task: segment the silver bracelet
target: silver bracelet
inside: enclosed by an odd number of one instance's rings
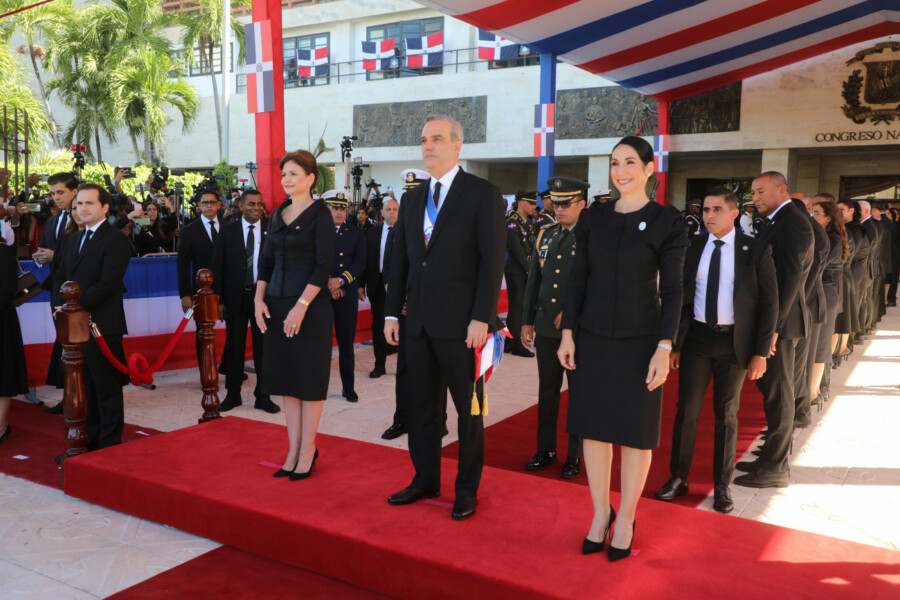
[[[658,347],[670,351],[672,351],[672,345],[667,343],[661,342],[659,344],[658,342]]]

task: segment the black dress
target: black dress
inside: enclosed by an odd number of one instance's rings
[[[11,304],[17,289],[18,272],[14,248],[0,243],[0,357],[0,397],[11,397],[29,392],[29,388],[23,340],[16,308]]]
[[[837,315],[841,308],[842,302],[843,265],[841,261],[843,250],[843,245],[840,239],[836,234],[829,232],[829,251],[823,272],[822,279],[826,300],[826,317],[821,326],[820,333],[815,352],[815,363],[830,363],[832,354],[832,339],[835,329]]]
[[[626,214],[615,212],[615,203],[595,204],[582,212],[576,230],[576,254],[564,303],[562,329],[575,329],[576,368],[570,375],[567,429],[570,435],[642,449],[655,449],[659,444],[662,395],[662,386],[651,392],[645,382],[649,364],[660,339],[675,340],[682,302],[682,274],[685,251],[690,242],[678,210],[651,202],[635,212]]]
[[[333,313],[327,286],[331,266],[334,258],[335,230],[331,214],[323,201],[315,201],[288,225],[284,223],[281,216],[283,209],[290,204],[290,199],[275,210],[270,218],[260,261],[258,280],[268,282],[265,301],[270,313],[264,338],[262,394],[288,396],[305,400],[324,400],[327,394],[331,368]],[[283,332],[283,322],[308,284],[322,288],[308,307],[299,332],[289,339]]]

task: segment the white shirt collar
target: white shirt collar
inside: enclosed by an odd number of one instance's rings
[[[727,245],[733,246],[735,243],[736,234],[736,230],[732,229],[730,232],[721,238],[717,238],[715,235],[709,234],[707,245],[711,245],[717,240],[721,240]]]
[[[457,164],[438,180],[436,180],[432,177],[429,182],[431,192],[433,193],[435,186],[438,181],[441,183],[442,191],[442,196],[445,196],[446,191],[448,190],[460,168],[458,164]]]
[[[244,230],[248,230],[251,223],[248,222],[245,217],[241,217],[242,226]],[[258,230],[260,221],[256,221],[258,222],[251,224],[255,227],[253,228]]]
[[[219,225],[217,217],[213,219],[209,219],[204,216],[202,216],[202,218],[206,226],[208,227],[210,223],[214,223],[218,226]]]
[[[87,235],[87,231],[89,230],[93,233],[97,233],[96,232],[100,226],[104,223],[104,220],[101,220],[100,222],[95,225],[91,227],[85,227],[85,235]]]
[[[792,201],[791,199],[788,199],[777,208],[769,215],[766,218],[771,221],[780,210],[786,205],[793,202]]]

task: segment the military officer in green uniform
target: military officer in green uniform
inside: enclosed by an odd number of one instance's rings
[[[507,347],[510,352],[516,356],[533,357],[535,354],[522,345],[520,334],[525,289],[533,247],[533,236],[531,220],[536,211],[537,199],[537,191],[518,195],[514,210],[507,220],[507,258],[504,270],[507,288],[508,306],[507,326],[513,337]]]
[[[529,348],[533,343],[536,349],[539,378],[537,453],[526,465],[526,470],[541,470],[557,461],[557,426],[560,402],[560,393],[564,371],[557,357],[561,336],[560,324],[563,301],[575,253],[575,237],[573,230],[586,203],[588,183],[571,178],[557,177],[547,180],[551,193],[550,201],[554,204],[557,222],[541,229],[536,236],[524,302],[524,313],[521,338],[524,345]],[[567,459],[561,472],[562,477],[568,479],[578,477],[581,471],[582,444],[580,438],[569,435]]]

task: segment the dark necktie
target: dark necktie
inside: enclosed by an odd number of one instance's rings
[[[57,240],[59,240],[64,234],[66,227],[68,216],[68,211],[62,211],[60,216],[59,225],[58,229],[56,233]]]
[[[254,225],[250,223],[246,241],[246,270],[244,283],[247,285],[253,285],[254,281],[254,264],[255,244]]]
[[[435,185],[433,193],[433,203],[436,210],[439,205],[440,199],[441,187],[441,183],[438,181]]]
[[[382,267],[381,271],[384,272],[384,265],[389,262],[393,244],[393,230],[392,226],[389,226],[388,229],[386,241],[385,243],[384,254],[382,261]]]
[[[92,237],[93,231],[88,228],[85,233],[84,240],[83,240],[81,248],[79,252],[79,257],[84,254]]]
[[[215,242],[217,237],[216,222],[214,221],[210,221],[210,225],[211,237],[213,243]]]
[[[706,323],[711,326],[718,325],[718,298],[720,274],[721,246],[725,243],[721,240],[714,240],[715,248],[711,256],[707,281],[706,298]]]

